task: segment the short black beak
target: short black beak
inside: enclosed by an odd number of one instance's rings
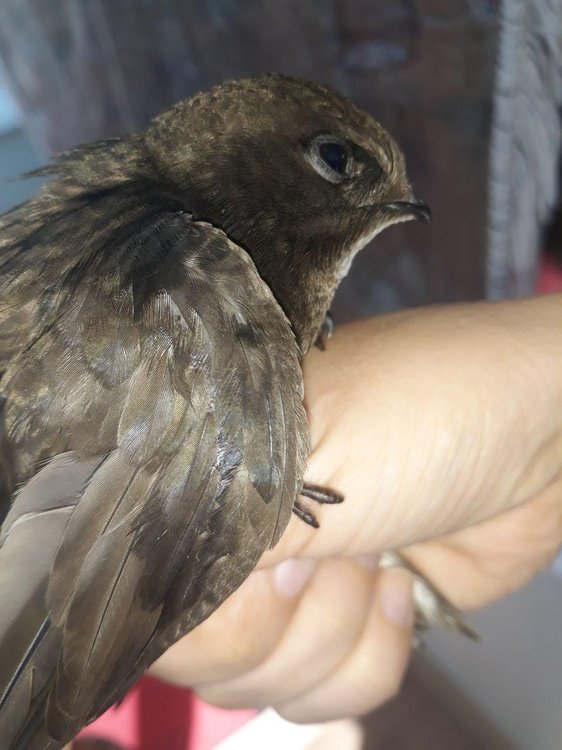
[[[399,211],[425,223],[429,223],[431,220],[431,212],[426,203],[418,199],[415,199],[409,202],[405,201],[399,201],[386,204],[386,207]]]

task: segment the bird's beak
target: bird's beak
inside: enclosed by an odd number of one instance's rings
[[[431,212],[426,203],[416,198],[415,198],[410,201],[398,201],[386,204],[385,207],[401,214],[406,217],[407,216],[428,224],[431,220]]]

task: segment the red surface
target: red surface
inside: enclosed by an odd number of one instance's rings
[[[110,740],[126,750],[210,750],[219,742],[256,715],[254,711],[227,711],[210,706],[201,701],[190,691],[167,685],[150,678],[143,678],[118,707],[110,709],[99,719],[83,731],[79,736]]]
[[[544,260],[537,282],[537,292],[540,294],[562,291],[562,265],[548,258]]]

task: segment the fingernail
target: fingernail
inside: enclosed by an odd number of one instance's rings
[[[379,564],[380,556],[379,554],[370,554],[366,555],[362,555],[357,558],[358,562],[365,567],[371,570],[376,570]]]
[[[296,559],[292,558],[284,561],[275,567],[273,577],[276,587],[281,594],[288,597],[296,597],[303,589],[311,577],[316,565],[315,560],[309,559]]]
[[[412,583],[411,577],[406,571],[398,569],[384,571],[381,577],[380,603],[383,614],[389,622],[404,628],[411,628],[413,624]]]

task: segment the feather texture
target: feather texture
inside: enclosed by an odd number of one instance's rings
[[[43,200],[36,222],[28,221],[35,243],[6,243],[11,228],[4,226],[5,252],[0,258],[3,299],[0,316],[12,324],[2,328],[5,372],[2,381],[16,475],[22,486],[3,525],[0,552],[0,599],[8,604],[0,613],[0,650],[10,657],[0,665],[0,747],[57,748],[122,695],[125,689],[166,647],[209,615],[247,576],[265,549],[275,543],[285,527],[301,485],[308,445],[298,350],[290,324],[247,254],[217,229],[174,209],[140,205],[138,182],[114,194],[109,188],[96,195],[65,197],[66,207]],[[37,260],[37,240],[52,265],[50,276],[27,274],[28,265]],[[25,287],[30,303],[14,319],[12,302]],[[13,571],[26,567],[25,586]],[[2,462],[1,487],[10,482]],[[79,229],[88,212],[88,235]],[[78,224],[68,223],[70,211]]]
[[[5,398],[0,393],[0,525],[8,511],[12,495],[12,468],[11,453],[7,437],[5,421]]]

